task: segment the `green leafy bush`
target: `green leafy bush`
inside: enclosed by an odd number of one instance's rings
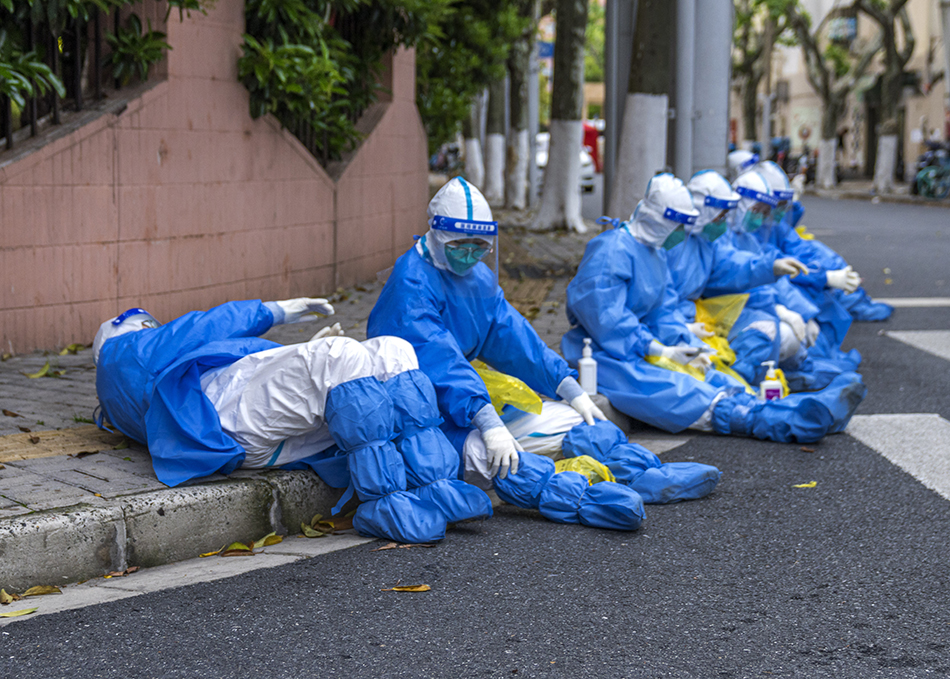
[[[150,21],[146,22],[148,30],[143,32],[142,22],[137,14],[133,13],[128,18],[129,28],[119,28],[115,34],[106,34],[106,39],[113,52],[105,58],[105,63],[112,63],[113,77],[125,86],[137,71],[141,82],[147,80],[150,66],[163,58],[165,51],[173,48],[165,41],[166,34],[152,29]]]

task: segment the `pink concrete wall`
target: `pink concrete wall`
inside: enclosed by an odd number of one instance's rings
[[[237,80],[236,66],[244,24],[241,0],[219,0],[208,16],[194,15],[180,24],[174,12],[168,23],[167,79],[134,100],[119,116],[107,115],[17,161],[0,166],[0,351],[18,353],[91,340],[101,321],[131,306],[144,306],[161,320],[240,297],[271,299],[331,293],[337,286],[370,279],[411,245],[411,234],[423,232],[427,199],[426,140],[414,102],[414,54],[403,50],[392,59],[393,98],[375,127],[335,184],[308,152],[272,118],[250,119],[247,92]]]

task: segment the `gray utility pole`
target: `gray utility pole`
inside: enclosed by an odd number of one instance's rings
[[[605,30],[605,98],[604,115],[606,126],[603,189],[603,213],[607,214],[611,190],[616,172],[617,153],[622,122],[624,114],[633,45],[633,38],[637,4],[637,0],[607,0],[606,5]]]
[[[685,183],[694,173],[693,152],[694,94],[695,89],[694,74],[696,67],[695,51],[696,21],[696,0],[678,0],[676,16],[677,30],[676,35],[675,82],[674,171]]]
[[[708,168],[727,175],[726,159],[729,129],[729,95],[731,79],[731,59],[734,13],[733,0],[698,0],[695,4],[695,65],[693,99],[694,105],[692,132],[693,147],[692,162],[692,173]]]
[[[945,65],[944,67],[945,105],[945,115],[950,115],[950,0],[941,0],[942,25],[944,56]]]

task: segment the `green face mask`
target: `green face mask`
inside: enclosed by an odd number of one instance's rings
[[[726,217],[720,220],[711,222],[706,225],[701,232],[703,237],[710,242],[714,241],[725,233],[728,227],[728,223]]]
[[[745,232],[752,233],[761,228],[764,222],[764,216],[760,213],[750,211],[745,214],[743,220],[742,227]]]
[[[446,259],[453,271],[459,275],[465,275],[490,251],[489,247],[471,243],[459,244],[449,243],[445,245],[445,253]]]
[[[667,238],[663,243],[662,246],[665,250],[670,250],[684,240],[686,235],[684,227],[681,225],[676,228]]]

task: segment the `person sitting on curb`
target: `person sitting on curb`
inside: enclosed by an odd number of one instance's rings
[[[313,467],[330,486],[351,488],[361,500],[352,524],[360,533],[410,543],[441,540],[448,522],[492,515],[490,500],[481,490],[457,480],[458,458],[440,430],[435,394],[409,343],[396,337],[379,337],[362,343],[340,336],[339,325],[320,331],[309,342],[284,346],[258,337],[275,325],[306,320],[307,314],[333,314],[326,299],[299,298],[275,302],[231,301],[205,312],[194,311],[163,325],[144,309],[134,308],[102,324],[93,342],[97,392],[102,410],[96,422],[104,428],[103,418],[124,434],[148,447],[158,480],[172,487],[216,473],[228,474],[236,469]],[[348,490],[338,508],[351,496]]]
[[[494,487],[504,500],[536,508],[540,497],[557,495],[553,489],[572,493],[587,485],[575,478],[569,483],[555,475],[552,460],[523,450],[529,443],[545,437],[563,437],[576,427],[588,427],[607,419],[575,380],[577,374],[559,355],[545,345],[529,322],[506,300],[494,271],[481,260],[495,248],[499,228],[483,195],[461,177],[454,178],[438,191],[428,205],[429,231],[399,258],[368,320],[368,336],[392,335],[404,338],[414,346],[421,366],[433,382],[444,419],[443,427],[463,459],[464,480],[486,489]],[[484,382],[470,362],[479,358],[493,368],[523,381],[533,390],[555,401],[545,401],[538,416],[515,410],[499,417]],[[626,497],[632,514],[640,500],[638,493],[625,494],[629,486],[615,492]],[[590,494],[606,493],[614,484],[605,481],[591,486]],[[707,476],[718,471],[706,465],[697,465],[690,473]],[[511,489],[520,483],[525,485],[524,492]],[[546,503],[539,507],[546,517]],[[617,528],[611,520],[605,527]]]

